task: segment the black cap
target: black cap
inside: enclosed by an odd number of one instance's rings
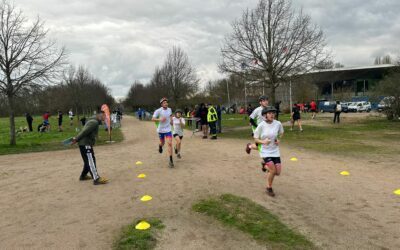
[[[262,110],[262,115],[264,115],[269,112],[273,112],[276,113],[277,111],[275,107],[269,106],[265,108]]]
[[[268,100],[268,97],[264,95],[263,95],[259,97],[259,101]]]

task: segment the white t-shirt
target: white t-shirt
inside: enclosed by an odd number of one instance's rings
[[[73,118],[73,116],[74,116],[72,111],[69,111],[69,118]]]
[[[259,150],[260,155],[262,158],[269,157],[280,157],[280,155],[279,146],[275,144],[275,140],[280,133],[281,135],[284,131],[283,127],[280,121],[275,120],[271,123],[267,123],[266,121],[261,122],[257,127],[254,133],[254,138],[258,139],[263,140],[267,138],[272,141],[267,145],[263,144],[261,146],[261,150]]]
[[[184,126],[185,124],[185,120],[182,116],[181,118],[174,117],[172,118],[173,124],[174,134],[178,134],[179,136],[183,136],[183,128],[181,127],[181,123],[180,123],[181,121]]]
[[[154,112],[153,117],[153,118],[160,119],[163,117],[167,118],[166,119],[164,122],[159,121],[161,122],[156,123],[157,125],[157,132],[160,133],[166,133],[171,132],[171,129],[170,118],[172,114],[172,110],[169,108],[165,109],[161,107]]]
[[[253,111],[250,116],[251,119],[255,120],[256,124],[259,125],[263,120],[264,122],[264,119],[262,115],[262,109],[263,111],[264,107],[260,106],[253,110]]]

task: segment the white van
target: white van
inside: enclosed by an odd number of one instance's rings
[[[348,107],[349,112],[361,112],[365,111],[366,112],[370,112],[371,110],[371,104],[370,102],[362,101],[360,102],[352,102]]]

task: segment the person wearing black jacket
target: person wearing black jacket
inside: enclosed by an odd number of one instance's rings
[[[28,124],[29,130],[29,132],[32,132],[33,131],[32,124],[33,120],[32,116],[28,113],[26,113],[25,116],[26,116],[26,120]]]
[[[78,143],[80,151],[84,164],[82,172],[79,178],[80,181],[83,181],[93,179],[93,185],[105,184],[109,181],[105,178],[98,175],[96,160],[93,148],[98,134],[98,128],[101,123],[105,118],[104,112],[99,110],[97,114],[92,118],[88,120],[84,127],[81,131],[77,136],[72,138],[72,144]],[[89,172],[92,178],[87,175]]]
[[[337,120],[337,123],[340,123],[340,115],[342,110],[341,105],[339,101],[336,101],[336,103],[334,107],[334,116],[333,123],[336,123]]]
[[[200,106],[197,117],[201,118],[200,119],[201,128],[203,132],[203,139],[207,139],[208,137],[208,122],[207,120],[208,110],[207,106],[203,103],[201,103]]]

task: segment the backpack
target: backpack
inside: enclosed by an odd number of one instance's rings
[[[341,112],[342,110],[341,104],[337,104],[336,107],[336,112]]]

